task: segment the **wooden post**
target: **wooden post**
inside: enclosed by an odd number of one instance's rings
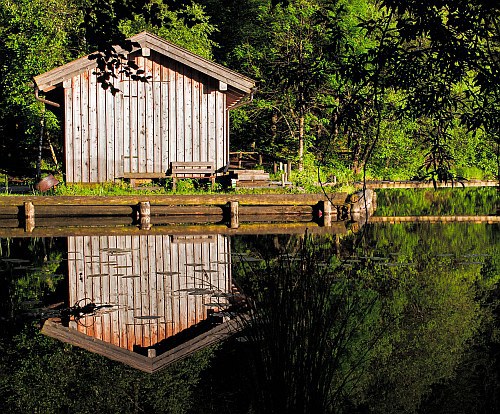
[[[237,201],[231,201],[230,204],[230,228],[235,229],[239,228],[239,202]]]
[[[150,202],[148,201],[144,202],[139,202],[139,216],[140,218],[145,217],[150,217]]]
[[[34,219],[35,217],[35,211],[34,206],[32,202],[26,202],[24,203],[25,217],[27,219]]]
[[[259,154],[258,158],[259,162],[259,165],[262,166],[263,164],[263,158],[262,154]]]
[[[273,161],[273,173],[276,174],[277,172],[277,165],[276,161]]]
[[[285,185],[285,184],[287,180],[286,173],[282,173],[281,178],[281,184],[284,189]]]
[[[144,202],[139,202],[139,212],[140,228],[144,230],[149,230],[151,227],[151,218],[150,207],[150,203],[151,202],[148,201]]]
[[[323,203],[323,225],[327,227],[331,227],[332,223],[332,206],[330,200],[324,200]]]
[[[279,170],[282,171],[283,171],[283,162],[280,161],[279,166]]]
[[[289,180],[291,176],[292,165],[292,162],[291,161],[287,161],[287,176]]]
[[[338,220],[343,220],[344,216],[343,218],[343,208],[340,206],[336,206],[336,215]]]
[[[32,202],[25,202],[24,204],[25,218],[25,231],[28,232],[32,232],[35,226],[35,210],[34,206]]]
[[[141,217],[140,222],[140,229],[143,230],[150,230],[151,228],[151,222],[150,217]]]

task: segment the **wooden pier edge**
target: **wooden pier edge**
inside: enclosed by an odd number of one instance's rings
[[[346,205],[348,197],[346,193],[332,193],[331,195],[319,194],[251,194],[241,195],[237,194],[207,195],[200,196],[194,195],[169,196],[147,195],[110,197],[104,196],[63,196],[59,197],[29,196],[4,197],[0,199],[0,220],[17,216],[23,211],[25,232],[33,233],[36,224],[40,227],[40,220],[46,218],[59,218],[64,221],[69,218],[79,217],[83,225],[91,225],[99,217],[133,217],[139,223],[142,230],[150,230],[152,226],[151,216],[170,215],[176,217],[183,215],[186,223],[192,222],[194,217],[216,215],[222,214],[228,218],[229,226],[233,229],[239,228],[240,216],[247,216],[246,221],[250,221],[249,216],[278,215],[272,221],[289,221],[289,215],[309,215],[311,221],[323,217],[322,225],[331,227],[332,219],[332,205],[338,207]],[[194,221],[199,222],[198,217]]]
[[[0,212],[7,207],[20,207],[29,201],[35,206],[129,206],[135,206],[142,202],[148,201],[152,205],[175,205],[196,206],[225,205],[232,201],[238,201],[240,205],[314,205],[323,200],[329,200],[334,205],[342,205],[346,203],[348,193],[331,193],[326,196],[322,194],[217,194],[195,195],[153,195],[109,196],[12,196],[0,197]]]

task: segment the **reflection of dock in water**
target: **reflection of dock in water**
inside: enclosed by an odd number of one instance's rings
[[[45,323],[43,332],[48,335],[122,362],[144,371],[153,372],[191,353],[223,338],[235,331],[237,323],[226,316],[232,295],[232,287],[230,261],[230,239],[223,235],[192,236],[146,235],[142,236],[81,236],[68,238],[69,305],[90,303],[112,305],[100,313],[70,320],[66,327],[56,320],[50,320]]]
[[[152,235],[231,235],[291,234],[304,234],[306,231],[311,234],[346,234],[348,221],[338,221],[327,227],[319,225],[312,221],[302,221],[282,223],[270,222],[241,223],[237,229],[232,229],[223,224],[211,223],[189,224],[174,224],[170,223],[156,224],[146,230],[115,218],[106,220],[97,219],[90,224],[81,219],[77,225],[62,225],[59,219],[56,226],[44,227],[36,227],[30,234],[22,228],[0,228],[0,237],[56,237],[89,236],[136,235],[134,236]]]

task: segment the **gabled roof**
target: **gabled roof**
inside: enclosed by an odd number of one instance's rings
[[[210,330],[164,353],[154,357],[150,357],[136,353],[120,347],[86,335],[74,329],[64,326],[56,319],[47,319],[44,324],[41,332],[45,335],[101,355],[113,360],[126,364],[134,368],[150,373],[158,371],[175,362],[188,356],[197,351],[224,340],[242,329],[242,326],[237,319],[232,319],[222,323],[214,327]]]
[[[174,60],[182,63],[224,83],[241,92],[249,94],[255,86],[255,81],[214,62],[199,56],[185,49],[148,32],[142,32],[128,39],[133,42],[137,42],[141,48],[135,48],[132,52],[139,50],[142,48],[148,48]],[[41,91],[48,91],[59,85],[65,80],[70,78],[96,65],[95,60],[90,60],[87,56],[80,58],[47,72],[39,75],[34,78],[36,84]],[[125,54],[130,53],[118,47],[117,51]]]

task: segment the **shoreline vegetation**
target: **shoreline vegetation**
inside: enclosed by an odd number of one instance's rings
[[[212,185],[189,179],[181,180],[174,191],[168,178],[159,182],[151,182],[134,187],[125,181],[98,183],[74,183],[66,184],[60,174],[55,175],[59,184],[46,191],[35,190],[35,182],[31,179],[14,179],[5,174],[0,175],[0,196],[36,195],[47,196],[120,196],[149,194],[150,195],[184,195],[243,194],[313,194],[346,192],[351,194],[364,188],[379,189],[418,189],[499,187],[500,180],[496,179],[458,179],[443,181],[423,180],[371,179],[361,180],[337,181],[336,176],[334,181],[322,180],[318,182],[318,174],[309,174],[305,180],[303,172],[299,178],[295,171],[291,181],[292,185],[265,187],[233,187],[219,183]]]
[[[61,183],[47,191],[43,192],[36,190],[33,185],[13,186],[8,186],[0,184],[0,196],[11,196],[31,194],[33,195],[56,196],[100,196],[139,195],[143,194],[156,195],[202,195],[225,194],[303,194],[308,193],[315,194],[319,194],[323,193],[323,188],[319,185],[276,187],[263,187],[237,188],[225,187],[218,183],[213,186],[209,185],[199,185],[192,180],[187,179],[179,181],[176,191],[172,191],[170,184],[154,183],[147,184],[136,187],[132,187],[127,183],[122,182],[116,183],[111,183],[67,184]],[[340,185],[326,187],[328,192],[347,192],[351,193],[355,191],[354,185]]]
[[[38,196],[117,196],[150,195],[166,196],[187,195],[209,196],[219,194],[237,195],[252,194],[309,194],[338,193],[342,192],[352,194],[358,191],[362,191],[363,187],[379,190],[391,190],[402,189],[425,190],[494,188],[499,188],[498,181],[488,180],[489,181],[469,182],[438,183],[436,187],[430,182],[398,181],[357,182],[347,185],[327,185],[310,187],[306,190],[302,187],[282,187],[242,188],[224,188],[217,186],[213,188],[208,187],[202,188],[187,188],[174,191],[164,186],[144,186],[135,188],[121,184],[91,184],[87,185],[77,184],[67,185],[63,184],[44,192],[35,190],[33,186],[0,186],[0,197],[16,197],[29,195]]]

